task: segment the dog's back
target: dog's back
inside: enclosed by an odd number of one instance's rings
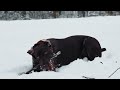
[[[83,59],[85,57],[87,57],[90,61],[94,60],[95,57],[101,57],[102,55],[102,51],[103,51],[107,50],[105,48],[101,48],[100,44],[97,39],[94,38],[89,36],[81,35],[74,35],[76,36],[71,36],[66,38],[60,39],[54,39],[56,38],[49,39],[53,46],[54,47],[54,51],[56,52],[61,51],[61,55],[59,55],[56,59],[58,63],[63,63],[61,64],[66,65],[75,60],[78,58]]]

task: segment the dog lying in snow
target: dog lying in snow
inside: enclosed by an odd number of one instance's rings
[[[79,35],[74,35],[76,36],[72,36],[65,38],[61,39],[51,38],[45,40],[41,40],[36,43],[27,53],[31,55],[32,57],[33,65],[33,69],[31,69],[28,73],[33,70],[36,71],[55,71],[55,69],[60,67],[64,65],[67,65],[73,61],[79,58],[80,59],[82,59],[87,56],[88,60],[92,61],[96,58],[94,57],[102,57],[102,52],[107,50],[105,49],[107,48],[101,48],[100,43],[94,38],[89,36]]]

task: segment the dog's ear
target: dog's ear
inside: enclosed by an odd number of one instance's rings
[[[33,54],[33,49],[31,49],[26,52],[31,55]]]

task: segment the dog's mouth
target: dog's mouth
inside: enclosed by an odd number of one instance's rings
[[[54,61],[49,61],[48,63],[43,65],[39,65],[40,72],[41,71],[55,71],[56,68],[53,62]]]
[[[33,66],[37,68],[34,68],[39,71],[55,71],[56,67],[54,60],[49,60],[49,61],[45,63],[41,62],[40,61],[39,63],[40,59],[39,57],[35,57],[38,59],[35,59],[39,62],[37,63]]]
[[[54,60],[55,57],[57,57],[57,54],[54,55],[53,53],[48,55],[50,56],[48,57],[49,56],[44,56],[43,54],[42,59],[40,57],[42,56],[35,55],[33,49],[30,50],[26,53],[30,54],[34,59],[36,63],[37,62],[36,64],[32,63],[34,64],[33,67],[34,65],[33,69],[35,66],[35,70],[40,71],[55,71],[56,70],[56,66],[58,66],[54,64],[56,64]],[[46,57],[50,58],[49,59],[46,63],[43,61],[47,61],[44,59],[48,59]],[[45,54],[46,54],[46,53],[45,52]]]
[[[53,60],[50,60],[49,63],[50,70],[49,68],[50,71],[55,71],[55,67],[56,69],[55,64]]]

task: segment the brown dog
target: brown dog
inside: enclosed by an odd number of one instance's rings
[[[89,36],[79,35],[75,35],[77,36],[72,36],[62,39],[58,39],[52,38],[45,40],[41,40],[34,45],[27,53],[30,53],[28,54],[32,55],[33,62],[33,66],[34,68],[37,64],[39,66],[33,71],[41,71],[45,70],[45,71],[49,70],[54,71],[55,69],[64,65],[68,65],[71,62],[79,58],[80,59],[84,59],[82,58],[86,57],[89,59],[87,60],[93,61],[95,57],[102,57],[102,52],[107,50],[105,48],[101,48],[100,44],[99,44],[98,40],[97,40],[94,38]]]

